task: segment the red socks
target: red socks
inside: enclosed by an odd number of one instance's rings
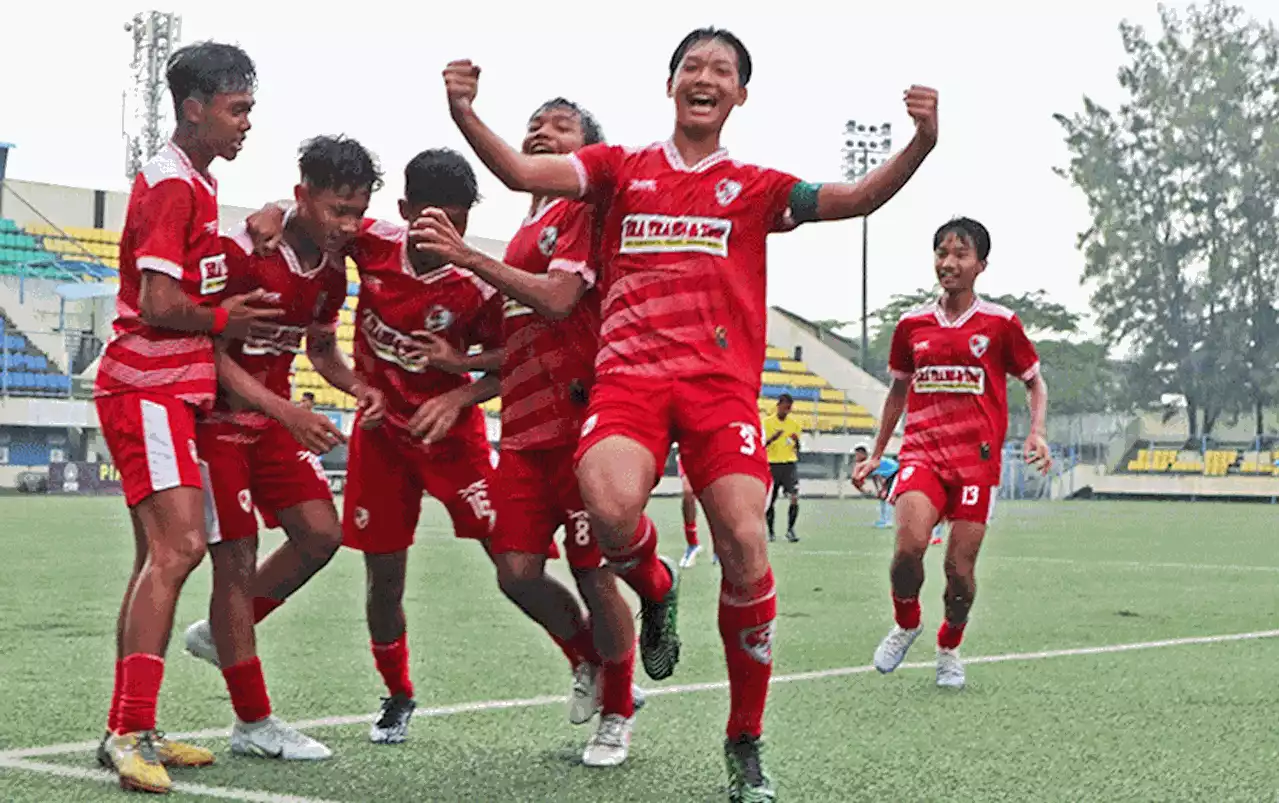
[[[600,662],[594,646],[594,642],[589,625],[579,630],[573,637],[566,641],[547,631],[552,639],[560,648],[569,662],[572,669],[583,663],[596,664]]]
[[[122,696],[123,680],[123,661],[118,659],[115,663],[113,689],[107,724],[107,729],[112,733],[117,733],[119,727],[120,713],[120,701]]]
[[[409,654],[406,635],[402,634],[399,638],[392,642],[384,644],[370,642],[377,670],[383,679],[390,694],[413,698],[414,688],[409,676]]]
[[[164,673],[164,659],[155,655],[136,653],[128,656],[122,661],[122,677],[118,719],[116,733],[130,733],[155,730],[157,700]]]
[[[772,650],[776,612],[776,590],[773,574],[770,568],[762,579],[749,588],[735,588],[722,579],[718,621],[725,650],[730,689],[730,711],[726,734],[731,740],[746,735],[759,738],[762,730],[762,721],[772,669]]]
[[[271,707],[259,658],[255,656],[222,670],[236,715],[242,722],[249,723],[259,722],[271,715]]]
[[[921,611],[918,597],[903,599],[892,597],[895,621],[899,627],[909,630],[920,627]]]
[[[267,597],[254,597],[253,604],[254,620],[255,624],[259,623],[265,619],[269,614],[279,607],[284,604],[284,600],[278,600]]]
[[[957,625],[944,620],[939,629],[937,636],[937,644],[938,648],[953,650],[959,647],[962,640],[966,623],[962,623]]]
[[[689,522],[684,524],[684,530],[687,546],[691,547],[700,545],[697,533],[697,523],[696,522]]]
[[[629,718],[634,715],[634,699],[632,690],[635,662],[635,649],[634,644],[624,659],[616,663],[602,662],[597,677],[600,697],[601,715],[616,714]]]
[[[658,558],[657,549],[658,534],[654,523],[646,515],[642,515],[631,542],[624,550],[607,556],[620,577],[643,598],[651,602],[661,602],[672,588],[673,580],[670,572]]]

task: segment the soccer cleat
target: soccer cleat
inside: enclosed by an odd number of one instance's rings
[[[168,739],[162,732],[156,731],[152,733],[152,742],[161,764],[167,767],[199,767],[211,765],[215,762],[215,754],[206,748]],[[113,737],[110,731],[106,731],[97,751],[97,760],[100,766],[109,770],[115,769],[108,747],[109,740]]]
[[[172,786],[171,780],[157,753],[152,731],[111,735],[104,741],[103,748],[107,765],[118,773],[120,788],[127,790],[164,794],[169,792]]]
[[[409,724],[417,704],[413,699],[397,695],[383,698],[378,718],[372,724],[369,737],[371,742],[377,744],[398,744],[406,742]]]
[[[289,726],[274,716],[269,716],[259,722],[246,723],[237,719],[231,733],[230,745],[232,753],[248,756],[295,761],[325,760],[333,756],[331,750],[321,743]]]
[[[573,678],[568,710],[568,719],[571,724],[578,725],[587,723],[599,711],[597,680],[598,667],[589,663],[584,662],[576,667],[573,671]]]
[[[641,632],[639,641],[641,658],[646,672],[652,680],[662,680],[671,676],[679,660],[681,642],[678,635],[677,626],[679,574],[674,564],[667,557],[659,557],[672,576],[672,587],[661,603],[655,603],[641,599]]]
[[[874,653],[873,662],[877,670],[881,673],[889,673],[893,671],[902,663],[908,650],[922,631],[921,627],[908,630],[895,624],[888,634],[880,643]]]
[[[589,740],[582,756],[582,765],[590,767],[612,767],[621,765],[628,756],[634,717],[626,718],[618,714],[609,714],[601,717],[597,730]]]
[[[793,529],[789,529],[786,534],[787,541],[792,543],[796,543],[800,540]]]
[[[761,758],[762,739],[743,735],[734,740],[725,740],[724,749],[729,781],[728,796],[731,803],[771,803],[777,799],[776,790],[771,776],[765,771]]]
[[[957,650],[952,649],[938,648],[936,656],[936,680],[937,686],[944,688],[962,689],[965,684],[965,669]]]
[[[220,667],[215,644],[213,639],[210,625],[207,620],[201,620],[194,623],[186,629],[184,636],[185,649],[191,656],[205,661],[216,667]]]
[[[679,564],[679,568],[689,568],[694,566],[696,562],[696,558],[701,549],[701,544],[696,544],[688,546]]]

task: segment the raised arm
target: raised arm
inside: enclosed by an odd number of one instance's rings
[[[571,158],[560,155],[526,155],[512,147],[488,127],[475,113],[473,103],[478,91],[479,67],[466,60],[449,62],[443,73],[451,115],[463,135],[483,163],[510,189],[542,196],[579,197],[584,192],[578,170]]]

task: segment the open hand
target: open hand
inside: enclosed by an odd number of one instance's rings
[[[452,264],[464,267],[471,250],[446,214],[439,208],[428,208],[412,223],[407,236],[417,250],[432,254],[447,264]]]
[[[274,307],[251,306],[269,301],[272,295],[261,287],[249,293],[233,296],[222,302],[220,306],[229,312],[227,324],[221,336],[230,339],[244,339],[258,322],[278,317],[283,314],[284,310]]]

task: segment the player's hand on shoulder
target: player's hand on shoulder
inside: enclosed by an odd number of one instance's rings
[[[447,393],[430,399],[421,405],[409,422],[409,430],[411,434],[429,444],[439,441],[452,429],[460,414],[462,408],[451,394]]]
[[[278,248],[282,240],[284,231],[285,211],[280,205],[271,202],[258,211],[251,214],[246,220],[246,229],[252,241],[255,254],[263,255],[273,252]]]
[[[360,384],[353,389],[356,400],[356,407],[360,420],[360,427],[366,430],[376,428],[382,423],[385,413],[385,398],[381,391],[368,385]]]
[[[326,416],[297,407],[293,407],[286,420],[281,422],[292,435],[303,447],[316,454],[325,454],[335,446],[346,441],[345,437],[333,422]]]
[[[430,253],[449,263],[465,267],[471,250],[446,214],[438,208],[428,208],[411,224],[408,234],[409,240],[417,250]]]
[[[469,110],[478,93],[478,80],[481,69],[470,61],[470,60],[452,60],[444,69],[443,74],[448,101],[451,111],[460,112]]]
[[[933,88],[917,85],[913,85],[904,92],[904,100],[908,114],[912,119],[916,127],[916,136],[926,144],[931,146],[936,143],[938,136],[938,92]]]
[[[251,333],[255,326],[262,326],[264,322],[284,314],[282,309],[268,305],[279,301],[278,294],[271,294],[260,287],[248,293],[229,297],[219,305],[228,312],[228,321],[221,336],[228,339],[243,339]]]
[[[1031,434],[1026,440],[1024,446],[1024,457],[1027,464],[1038,468],[1042,474],[1047,474],[1053,463],[1049,447],[1044,437],[1037,434]]]

